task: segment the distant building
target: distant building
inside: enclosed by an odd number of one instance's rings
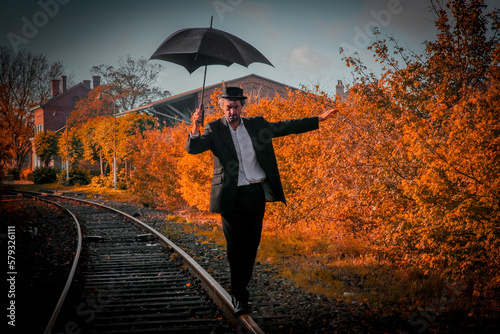
[[[345,87],[342,81],[343,80],[338,80],[338,82],[336,86],[336,96],[342,100],[347,98],[348,94],[348,92],[345,92]]]
[[[93,85],[91,88],[91,80],[85,80],[69,88],[66,87],[66,76],[62,76],[60,80],[52,80],[52,97],[42,105],[32,108],[35,117],[34,124],[35,128],[34,135],[42,131],[53,131],[59,134],[65,130],[67,117],[75,110],[75,103],[80,99],[88,96],[89,91],[100,85],[100,76],[92,76]],[[195,109],[199,107],[201,101],[202,87],[176,95],[116,114],[120,116],[130,113],[144,113],[153,115],[166,126],[171,126],[178,122],[190,122],[191,116]],[[250,100],[257,101],[262,98],[272,99],[278,95],[287,96],[290,91],[298,90],[297,88],[254,74],[245,76],[205,87],[204,96],[204,105],[209,106],[210,97],[217,89],[222,90],[223,85],[241,87]],[[32,151],[30,163],[32,169],[42,165],[42,163],[35,153],[34,138],[32,138]],[[336,87],[336,95],[341,97],[348,95],[344,91],[344,86],[340,80]],[[67,168],[57,155],[51,163],[52,167]]]
[[[132,112],[137,112],[151,114],[156,117],[167,126],[184,121],[189,122],[192,114],[196,108],[198,108],[201,101],[202,88],[197,89],[173,96],[132,109],[120,113],[120,115]],[[243,87],[245,95],[252,99],[257,100],[261,98],[273,98],[278,95],[286,96],[290,90],[296,90],[298,89],[254,74],[251,74],[246,76],[212,85],[205,87],[204,96],[204,105],[207,106],[210,101],[210,97],[216,89],[222,90],[222,85],[231,86]]]
[[[53,131],[58,134],[66,129],[66,122],[70,115],[75,109],[75,105],[77,101],[88,96],[88,92],[100,85],[100,76],[93,76],[93,88],[91,88],[91,80],[85,80],[67,89],[67,76],[62,76],[60,80],[58,79],[51,81],[52,87],[52,96],[47,102],[31,109],[34,115],[34,136],[43,131]],[[32,169],[43,165],[35,153],[34,138],[31,138],[32,148],[30,163]],[[51,166],[59,168],[68,168],[61,163],[61,158],[57,155],[51,163]]]

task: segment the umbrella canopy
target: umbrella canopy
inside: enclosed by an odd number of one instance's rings
[[[150,59],[157,59],[172,62],[180,65],[186,68],[190,74],[200,67],[208,65],[222,65],[229,66],[234,63],[247,67],[252,63],[259,62],[273,66],[269,60],[250,44],[235,36],[226,32],[217,29],[211,28],[192,28],[179,30],[168,37],[153,54]]]
[[[190,74],[203,65],[205,68],[201,100],[201,108],[203,111],[203,101],[206,77],[207,65],[222,65],[229,66],[236,63],[246,67],[252,63],[259,62],[273,66],[271,62],[250,44],[235,36],[226,32],[212,28],[212,22],[209,28],[192,28],[179,30],[168,37],[158,48],[149,59],[155,59],[168,61],[183,66]],[[202,125],[203,123],[203,112],[202,114]]]

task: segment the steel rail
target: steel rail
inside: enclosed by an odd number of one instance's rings
[[[227,291],[201,266],[188,254],[173,242],[158,231],[140,220],[118,209],[102,204],[87,200],[80,199],[56,194],[29,192],[31,191],[21,191],[15,190],[21,192],[35,193],[44,196],[48,196],[81,202],[102,207],[125,216],[140,226],[148,230],[159,238],[163,246],[170,248],[180,255],[183,260],[190,269],[193,274],[200,279],[202,284],[207,292],[224,314],[227,320],[241,333],[264,334],[264,332],[252,318],[247,314],[237,316],[232,305],[231,297]]]
[[[56,206],[67,212],[72,218],[77,230],[77,245],[72,265],[69,274],[62,292],[59,298],[55,308],[47,325],[45,329],[44,334],[50,334],[52,330],[61,309],[69,290],[73,280],[77,267],[81,252],[82,246],[82,234],[80,224],[78,220],[74,214],[69,210],[63,206],[59,204],[44,198],[34,195],[24,194],[17,192],[23,196],[38,199]]]

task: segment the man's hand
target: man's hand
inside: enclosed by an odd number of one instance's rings
[[[321,122],[331,117],[335,114],[339,112],[339,110],[337,109],[330,109],[326,111],[325,112],[318,116],[319,121]]]
[[[200,106],[200,108],[196,109],[191,118],[192,124],[191,133],[194,135],[199,134],[200,132],[201,123],[202,119],[202,115],[203,111],[202,110],[203,106]]]

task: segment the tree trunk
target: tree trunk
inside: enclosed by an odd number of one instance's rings
[[[99,155],[100,163],[100,170],[101,176],[104,175],[103,162],[102,153],[101,151]]]

